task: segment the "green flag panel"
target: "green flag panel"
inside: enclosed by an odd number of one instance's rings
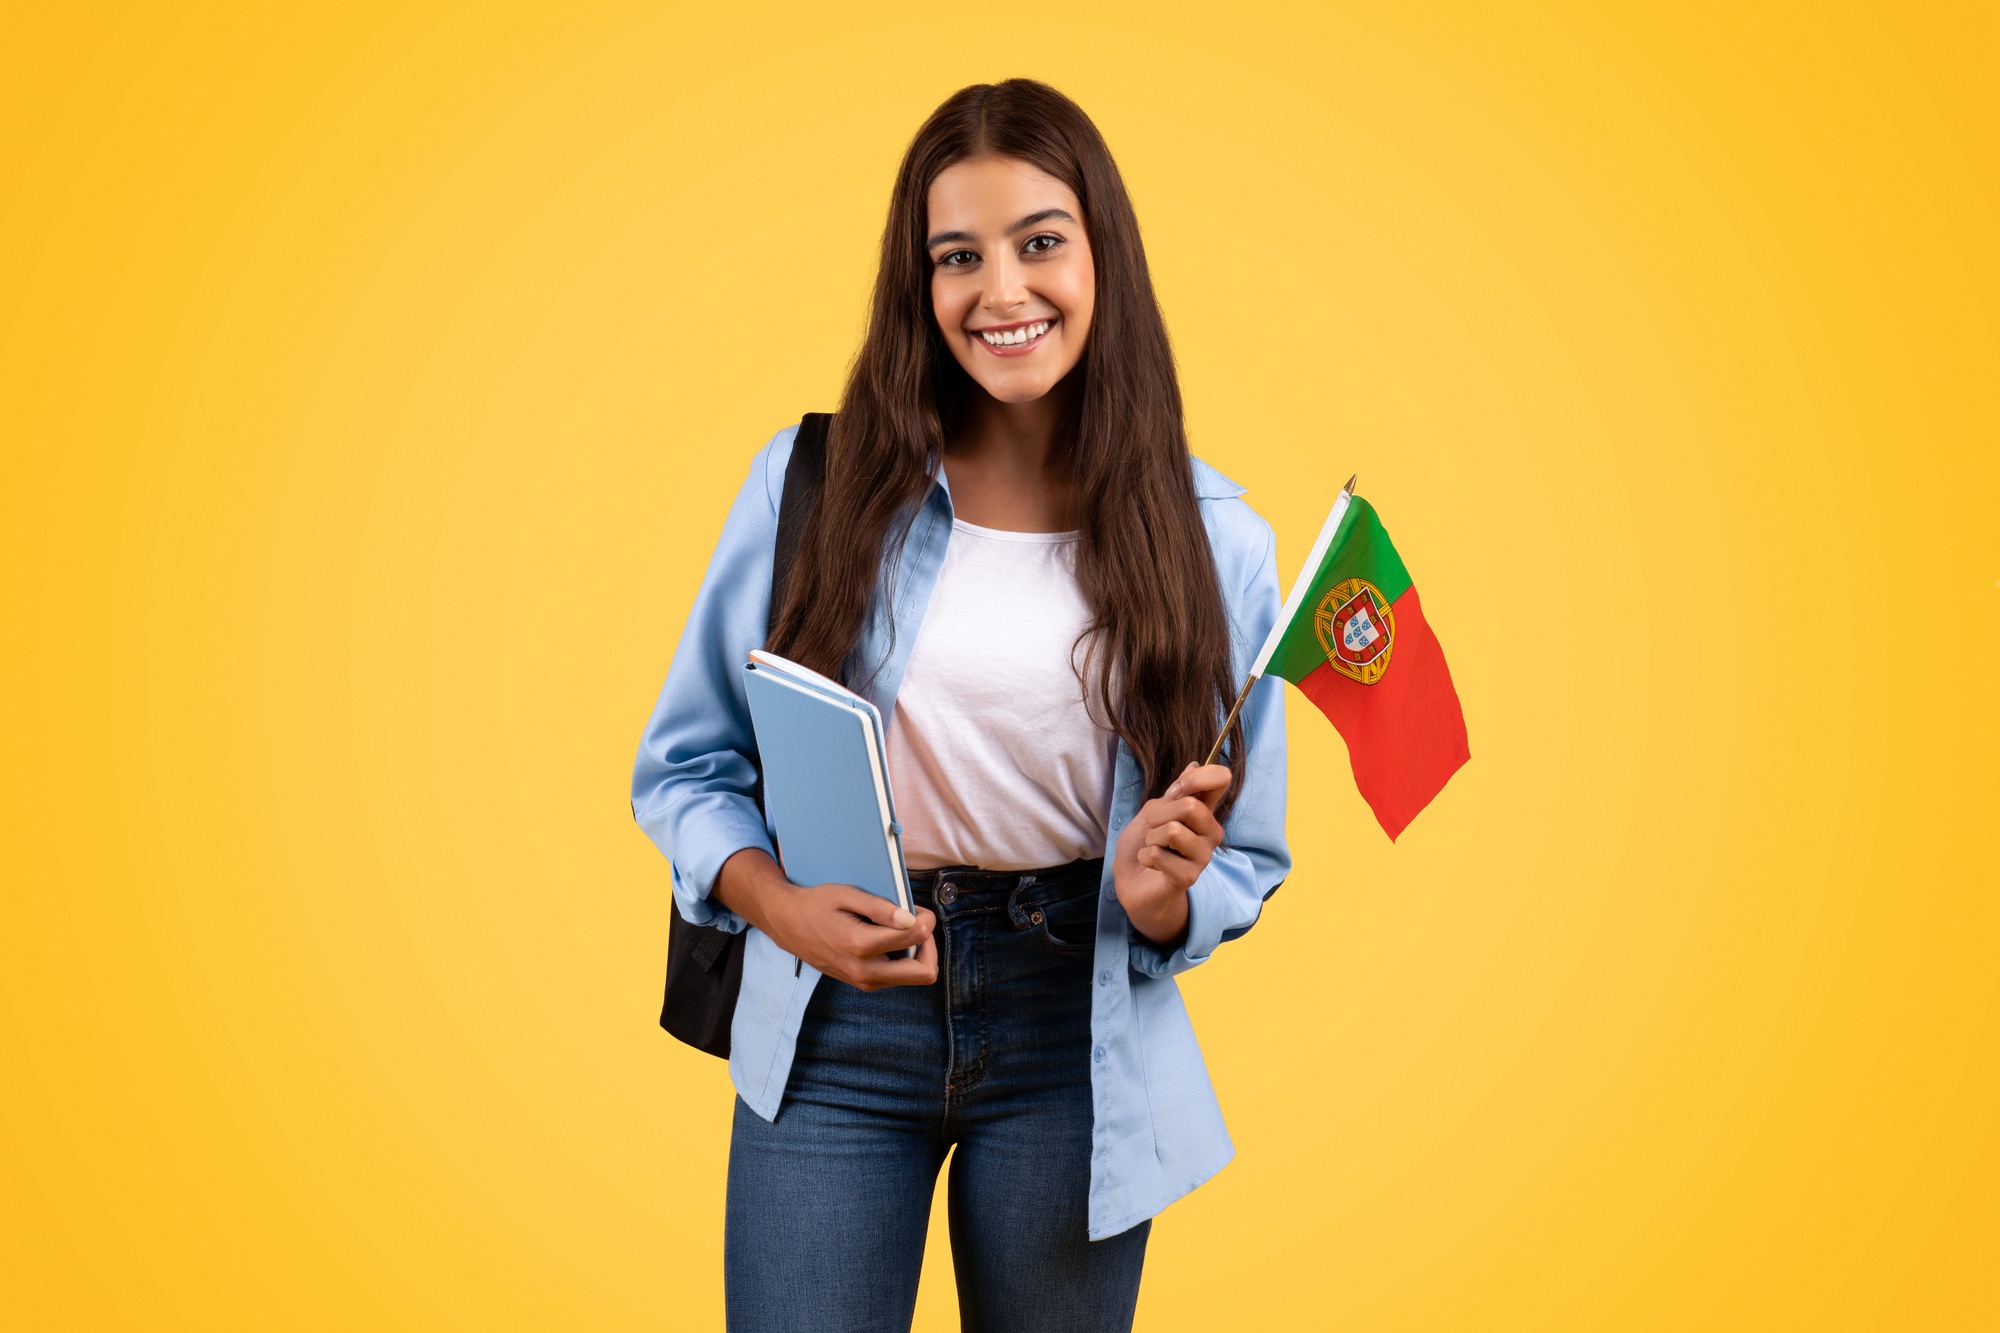
[[[1314,611],[1333,588],[1348,579],[1361,579],[1373,586],[1384,605],[1392,604],[1410,588],[1412,580],[1370,503],[1354,495],[1314,578],[1273,655],[1266,672],[1297,683],[1329,659],[1314,630]]]

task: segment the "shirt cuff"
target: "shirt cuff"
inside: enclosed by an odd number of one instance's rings
[[[676,909],[685,921],[696,927],[714,927],[728,934],[739,933],[747,929],[748,923],[734,912],[718,903],[710,896],[697,894],[681,873],[679,866],[675,863],[671,868]]]
[[[667,851],[671,861],[671,876],[677,909],[685,921],[695,926],[713,926],[731,934],[743,931],[748,922],[712,898],[713,887],[724,863],[737,852],[752,847],[775,857],[775,850],[756,804],[740,796],[723,797],[720,793],[692,804],[677,821],[681,832]]]
[[[1173,976],[1206,961],[1223,940],[1226,888],[1222,883],[1221,848],[1188,889],[1188,920],[1185,939],[1170,952],[1131,929],[1130,963],[1134,970],[1149,976]]]

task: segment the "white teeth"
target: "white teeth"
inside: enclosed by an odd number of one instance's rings
[[[983,332],[979,335],[990,345],[997,346],[1019,345],[1031,341],[1046,332],[1050,326],[1050,321],[1042,321],[1016,330],[999,332]]]

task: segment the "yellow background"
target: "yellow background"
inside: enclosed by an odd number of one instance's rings
[[[654,1027],[669,906],[666,866],[628,818],[627,770],[703,565],[752,449],[804,410],[831,408],[857,337],[894,163],[922,116],[960,84],[1026,72],[1063,86],[1099,120],[1133,191],[1182,367],[1197,451],[1242,483],[1297,562],[1339,482],[1355,470],[1409,559],[1469,714],[1474,761],[1393,848],[1354,794],[1339,736],[1292,698],[1292,877],[1255,933],[1186,980],[1239,1158],[1157,1224],[1139,1314],[1144,1329],[1969,1329],[1999,1324],[2000,1124],[2000,442],[1994,10],[1989,6],[1124,7],[480,6],[13,6],[0,31],[0,539],[5,1233],[0,1320],[18,1328],[717,1328],[727,1081]],[[934,1229],[918,1327],[956,1327],[942,1230]]]

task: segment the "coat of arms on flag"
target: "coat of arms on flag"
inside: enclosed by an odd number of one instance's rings
[[[1387,671],[1394,640],[1394,615],[1377,590],[1363,579],[1346,579],[1329,590],[1314,610],[1314,630],[1331,666],[1343,674],[1365,685],[1373,685]]]

